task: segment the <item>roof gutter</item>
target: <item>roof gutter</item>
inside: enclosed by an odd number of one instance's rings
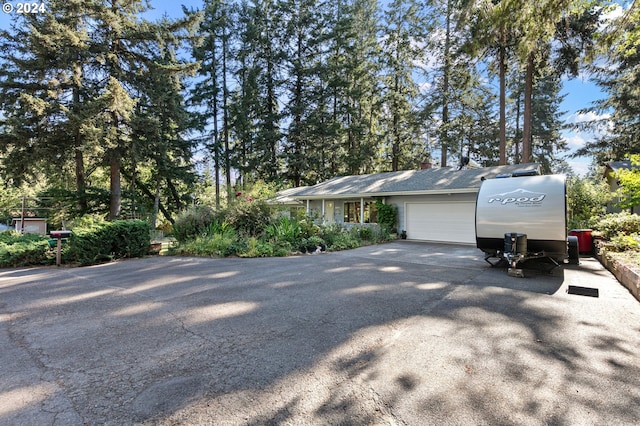
[[[303,194],[292,196],[291,198],[302,200],[340,199],[357,198],[370,198],[379,197],[402,196],[425,195],[454,194],[477,193],[480,188],[467,188],[463,189],[451,189],[410,191],[390,192],[355,193],[339,194],[305,195]]]

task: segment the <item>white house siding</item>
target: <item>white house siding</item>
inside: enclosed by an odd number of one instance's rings
[[[386,203],[395,205],[398,210],[398,221],[397,228],[399,232],[405,230],[409,239],[458,243],[475,243],[475,210],[476,192],[463,193],[420,195],[394,196],[385,197]],[[341,199],[327,198],[325,202],[334,201],[334,222],[343,224],[343,203],[348,202],[359,202],[360,198],[345,198]],[[321,219],[322,216],[322,200],[309,200],[309,211]],[[407,223],[407,204],[418,214],[413,219],[413,223]],[[365,201],[371,201],[373,198],[365,198]],[[454,214],[446,214],[450,211]]]

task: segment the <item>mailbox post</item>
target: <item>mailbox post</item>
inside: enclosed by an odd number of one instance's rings
[[[71,235],[71,231],[67,230],[60,230],[58,231],[51,231],[50,234],[50,238],[54,238],[58,241],[57,242],[56,265],[59,266],[61,265],[61,254],[62,240],[63,238],[67,238]]]

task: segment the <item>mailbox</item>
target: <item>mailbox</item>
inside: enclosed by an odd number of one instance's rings
[[[70,237],[71,233],[71,231],[67,230],[60,230],[58,231],[51,231],[50,233],[50,237],[59,239],[62,238],[66,238]]]

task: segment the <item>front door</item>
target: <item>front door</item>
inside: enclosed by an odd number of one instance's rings
[[[330,201],[325,203],[325,210],[324,221],[327,223],[334,223],[335,221],[334,215],[335,209],[334,202]]]

